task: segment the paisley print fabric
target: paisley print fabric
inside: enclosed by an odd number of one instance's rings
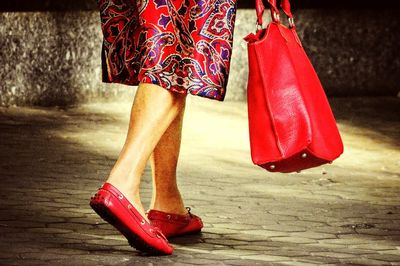
[[[109,83],[120,83],[128,85],[137,85],[141,82],[156,84],[166,89],[180,93],[186,93],[223,101],[225,96],[231,60],[234,27],[236,12],[236,0],[98,0],[98,6],[100,10],[101,26],[103,35],[102,52],[102,81]]]

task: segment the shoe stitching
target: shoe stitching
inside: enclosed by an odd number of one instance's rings
[[[123,195],[117,188],[110,186],[110,189],[106,189],[102,187],[103,190],[108,191],[114,196],[118,198],[123,207],[128,209],[128,212],[132,212],[131,213],[134,217],[139,218],[137,214],[139,214],[141,219],[139,219],[141,224],[143,225],[147,222],[144,218],[139,212]],[[162,235],[162,231],[158,228],[158,230],[154,230],[155,227],[149,223],[147,224],[151,227],[149,231],[157,232],[155,233],[156,237],[160,232],[163,239],[167,240],[165,236],[163,235]],[[148,233],[146,229],[142,227],[141,228],[144,232]],[[127,207],[123,201],[123,199],[128,204]],[[122,196],[122,199],[119,197]],[[144,224],[143,222],[144,220]]]
[[[193,218],[193,214],[189,211],[191,211],[191,208],[190,207],[186,207],[187,210],[189,215],[190,215],[191,218]]]

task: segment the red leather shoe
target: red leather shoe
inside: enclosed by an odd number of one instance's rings
[[[169,213],[157,210],[151,209],[146,212],[148,218],[151,224],[161,229],[163,233],[167,238],[200,232],[203,226],[201,218],[195,215],[190,212],[190,207],[186,207],[188,213],[184,215]]]
[[[151,254],[158,255],[167,255],[172,254],[173,248],[165,237],[160,229],[147,222],[145,218],[140,213],[125,197],[118,189],[111,184],[106,182],[101,186],[96,194],[90,198],[90,205],[99,216],[112,225],[126,237],[130,245],[138,250]]]

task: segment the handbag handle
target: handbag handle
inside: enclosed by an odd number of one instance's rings
[[[291,13],[291,8],[290,1],[288,0],[281,0],[281,4],[280,5],[282,9],[288,18],[289,26],[290,28],[294,28],[295,26],[292,11]],[[256,8],[257,20],[256,24],[258,30],[258,27],[262,27],[262,18],[265,8],[265,7],[262,0],[256,0]],[[277,0],[267,0],[270,6],[272,21],[280,23],[280,15],[279,10],[277,7]]]

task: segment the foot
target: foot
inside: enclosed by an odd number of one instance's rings
[[[139,219],[140,213],[127,198],[126,195],[122,194],[118,189],[109,183],[104,183],[99,189],[96,194],[91,197],[90,206],[106,221],[112,225],[126,237],[131,246],[141,251],[151,254],[163,255],[172,254],[173,250],[173,246],[169,244],[168,240],[159,228],[145,221],[144,217]]]
[[[167,190],[166,188],[165,190],[157,189],[155,199],[153,199],[149,209],[161,211],[168,213],[171,213],[181,215],[186,215],[189,211],[185,208],[183,200],[180,193],[178,189]],[[161,193],[157,192],[159,191],[164,191]]]
[[[106,181],[106,183],[109,183],[119,190],[135,208],[143,217],[147,222],[150,222],[147,216],[140,198],[139,192],[134,192],[134,189],[129,189],[126,185],[113,181]]]
[[[200,217],[190,212],[190,207],[187,207],[186,214],[184,215],[178,215],[173,213],[169,213],[150,209],[147,213],[152,225],[158,227],[167,238],[196,233],[201,231],[203,227],[203,223]]]

